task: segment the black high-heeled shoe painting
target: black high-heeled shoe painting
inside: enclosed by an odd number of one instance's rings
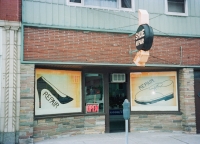
[[[48,81],[43,77],[41,75],[41,77],[37,79],[37,87],[39,99],[39,108],[41,108],[41,91],[44,89],[46,89],[51,92],[51,93],[61,104],[65,104],[70,102],[74,99],[69,96],[61,92],[54,86]]]

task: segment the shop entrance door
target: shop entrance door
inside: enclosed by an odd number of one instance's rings
[[[196,125],[197,133],[200,133],[200,79],[198,78],[199,79],[195,79],[194,83],[195,95],[195,100],[196,114]]]
[[[124,132],[125,130],[125,121],[123,117],[123,107],[122,105],[124,101],[127,97],[126,90],[126,83],[109,83],[109,120],[110,132]]]

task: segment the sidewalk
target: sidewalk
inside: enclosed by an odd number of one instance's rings
[[[159,132],[146,133],[142,133],[137,132],[133,133],[129,133],[128,136],[128,144],[200,144],[200,134],[191,134],[173,133],[169,133],[163,132],[157,133]],[[37,142],[36,144],[125,144],[125,133],[107,133],[105,134],[98,134],[82,135],[70,136],[63,138],[46,140],[41,142]]]

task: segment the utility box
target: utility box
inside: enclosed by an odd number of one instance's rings
[[[123,103],[123,116],[125,120],[131,119],[130,118],[130,103],[126,98]]]

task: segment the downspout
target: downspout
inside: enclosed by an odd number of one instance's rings
[[[25,61],[21,60],[21,64],[48,64],[55,65],[53,64],[60,65],[75,65],[90,66],[113,66],[128,67],[139,67],[134,64],[121,64],[105,63],[89,63],[73,62],[60,62],[42,61],[44,62],[40,61]],[[146,64],[145,68],[146,67],[168,67],[171,68],[169,67],[173,68],[171,67],[176,68],[200,68],[200,65],[176,65],[160,64]]]

